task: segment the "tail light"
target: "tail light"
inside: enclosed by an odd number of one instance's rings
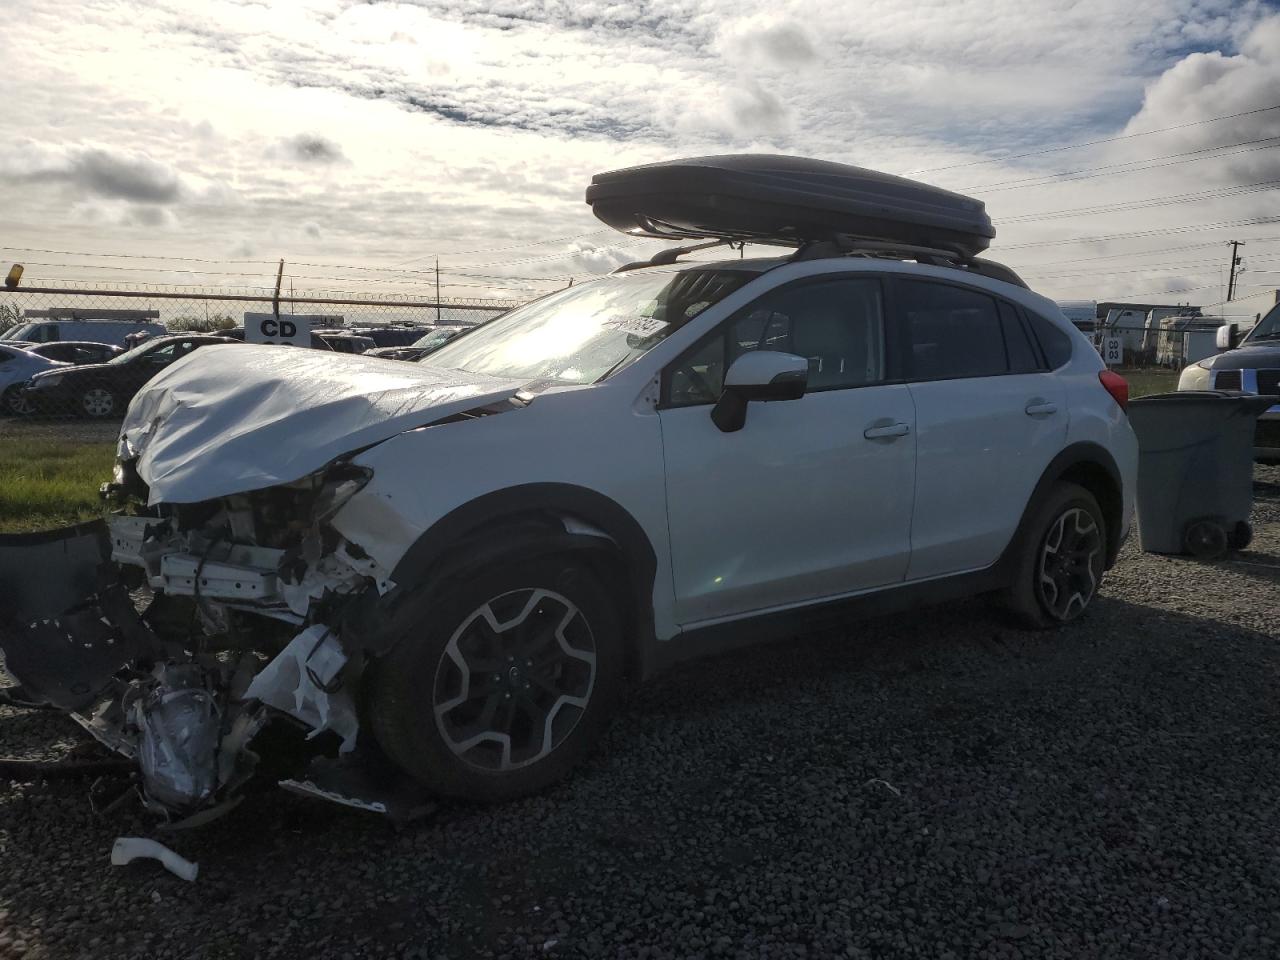
[[[1118,374],[1110,370],[1102,370],[1098,375],[1100,383],[1122,410],[1126,410],[1129,397],[1129,386],[1126,380]]]

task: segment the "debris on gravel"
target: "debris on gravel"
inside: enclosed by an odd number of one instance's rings
[[[130,807],[101,818],[91,812],[82,780],[0,781],[0,956],[29,958],[694,957],[1272,957],[1280,955],[1280,698],[1280,468],[1258,467],[1252,547],[1217,565],[1142,554],[1131,539],[1090,616],[1058,633],[1014,630],[985,602],[950,604],[686,665],[638,691],[622,707],[602,750],[570,781],[537,797],[498,807],[446,806],[431,820],[405,827],[275,790],[253,794],[232,814],[197,831],[161,835]],[[83,737],[60,715],[0,707],[1,754],[17,759],[59,759]],[[149,862],[109,868],[112,840],[119,835],[155,836],[201,868],[198,882],[189,885]]]

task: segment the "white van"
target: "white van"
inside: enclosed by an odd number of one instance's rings
[[[126,340],[130,335],[144,333],[150,336],[161,336],[169,333],[164,326],[155,322],[103,319],[99,320],[43,319],[36,321],[21,323],[0,334],[0,339],[41,343],[61,341],[93,342],[122,347],[130,346],[133,341]]]

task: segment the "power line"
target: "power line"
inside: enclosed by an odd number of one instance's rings
[[[991,164],[1060,152],[1108,143],[1117,142],[1179,130],[1209,123],[1249,116],[1280,109],[1280,104],[1237,113],[1208,118],[1167,127],[1070,144],[1017,154],[907,171],[905,175],[912,175]]]
[[[982,191],[988,193],[1073,182],[1101,177],[1161,168],[1208,159],[1216,159],[1280,147],[1280,136],[1232,144],[1222,145],[1143,159],[1104,165],[1072,171],[1063,171],[1014,180],[954,188],[965,193]],[[1166,163],[1153,162],[1162,160],[1170,161]]]
[[[1159,228],[1142,231],[1085,237],[1074,237],[1056,240],[1039,241],[1002,245],[1000,250],[1026,249],[1074,243],[1101,242],[1122,239],[1129,239],[1180,234],[1184,233],[1249,226],[1270,225],[1280,224],[1280,217],[1256,217],[1233,220]]]
[[[143,266],[134,267],[99,264],[74,264],[27,261],[27,265],[61,269],[99,271],[106,270],[122,272],[149,273],[163,272],[197,276],[264,277],[270,278],[275,274],[228,271],[219,271]],[[528,291],[527,287],[491,283],[479,284],[448,282],[445,286]],[[359,278],[290,274],[292,280],[311,281],[363,282]],[[424,281],[400,280],[398,284],[416,286],[434,286],[434,284]],[[262,288],[273,289],[268,284]]]
[[[1018,269],[1046,266],[1052,266],[1133,257],[1160,255],[1173,252],[1214,247],[1220,247],[1221,241],[1215,241],[1206,242],[1142,251],[1117,252],[1091,257],[1084,257],[1053,261],[1039,261],[1027,264]],[[1280,237],[1248,237],[1248,241],[1254,243],[1268,243],[1280,241]]]
[[[1044,211],[1002,218],[1001,223],[1026,222],[1112,212],[1122,212],[1159,206],[1176,205],[1210,199],[1218,199],[1274,190],[1280,183],[1280,179],[1244,184],[1234,184],[1202,191],[1180,194],[1166,195],[1138,200],[1084,207],[1051,211]]]
[[[471,251],[442,251],[438,253],[430,253],[404,261],[400,264],[385,269],[395,270],[405,265],[438,256],[463,256],[490,253],[561,242],[569,242],[613,232],[611,228],[606,228],[601,230],[566,237],[552,238],[515,244],[509,246],[485,248]]]

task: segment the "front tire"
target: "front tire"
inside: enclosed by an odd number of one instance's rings
[[[109,417],[116,413],[118,408],[117,399],[112,391],[102,386],[90,387],[82,396],[80,404],[82,414],[92,419],[101,419]]]
[[[522,563],[477,577],[442,602],[421,606],[421,634],[405,637],[373,667],[369,711],[372,730],[381,747],[404,770],[440,795],[485,802],[503,801],[534,793],[565,777],[593,748],[621,691],[624,644],[611,596],[589,572],[572,561],[553,558],[537,563]]]
[[[1019,554],[1015,581],[1005,595],[1006,605],[1023,625],[1033,629],[1046,629],[1063,625],[1080,617],[1087,611],[1100,586],[1105,566],[1106,528],[1102,512],[1094,496],[1083,487],[1070,483],[1056,484],[1024,529],[1024,538]]]
[[[0,413],[10,416],[26,416],[34,413],[34,408],[29,401],[22,396],[22,390],[20,386],[14,385],[5,390],[0,397]]]

